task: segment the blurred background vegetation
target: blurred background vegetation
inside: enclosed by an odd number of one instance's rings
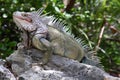
[[[20,41],[20,34],[16,26],[13,21],[12,17],[12,13],[15,11],[33,11],[38,9],[42,7],[45,7],[45,13],[50,12],[48,13],[55,16],[58,18],[65,20],[65,21],[68,25],[69,31],[75,35],[75,37],[80,38],[82,38],[85,42],[85,43],[89,45],[89,47],[98,52],[97,53],[97,54],[100,58],[101,62],[104,67],[105,70],[111,73],[111,72],[115,74],[116,72],[116,74],[120,73],[120,0],[0,0],[0,56],[1,58],[5,58],[11,54],[16,48],[16,44]]]

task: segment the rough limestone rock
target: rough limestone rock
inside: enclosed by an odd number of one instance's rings
[[[0,61],[0,80],[16,80],[15,76],[10,72],[10,70],[3,66],[4,64],[4,60],[3,62],[1,58]]]
[[[102,70],[94,66],[91,66],[86,64],[80,63],[77,61],[70,59],[57,55],[53,55],[48,64],[44,65],[41,64],[41,60],[43,56],[44,52],[42,52],[36,49],[24,50],[26,49],[19,49],[21,50],[17,50],[6,59],[11,65],[12,71],[17,77],[17,80],[120,80],[120,78],[114,77],[111,76]]]

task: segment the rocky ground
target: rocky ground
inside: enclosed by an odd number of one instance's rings
[[[70,59],[57,55],[53,55],[48,64],[44,65],[41,64],[41,60],[43,55],[43,52],[38,51],[40,50],[33,49],[27,50],[23,49],[19,49],[19,50],[14,51],[14,53],[12,54],[4,60],[1,59],[0,62],[0,80],[120,80],[120,78],[111,76],[108,74],[103,70],[94,66],[91,66],[86,64],[80,63],[77,61]]]

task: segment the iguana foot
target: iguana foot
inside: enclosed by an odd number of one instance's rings
[[[21,49],[29,49],[31,47],[24,45],[22,42],[17,44],[17,48],[20,50]]]
[[[25,47],[22,43],[18,43],[17,46],[18,49],[24,49]]]

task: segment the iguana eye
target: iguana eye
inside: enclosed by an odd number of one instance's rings
[[[29,15],[27,14],[22,14],[22,16],[27,17]]]

